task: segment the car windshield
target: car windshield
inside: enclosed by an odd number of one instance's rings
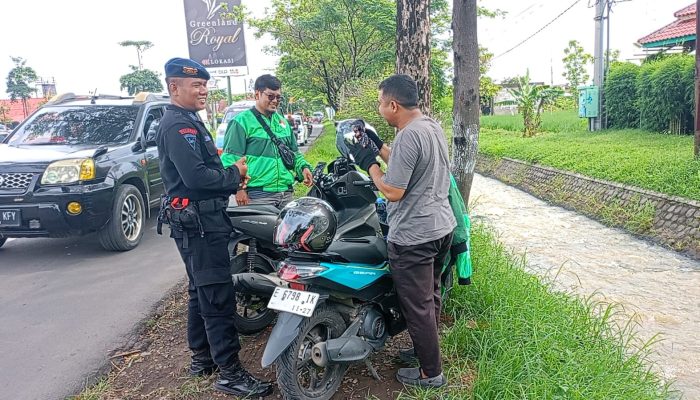
[[[30,119],[20,126],[10,140],[9,144],[14,145],[85,145],[122,144],[127,143],[133,132],[138,111],[138,106],[77,106],[45,107],[36,112]]]

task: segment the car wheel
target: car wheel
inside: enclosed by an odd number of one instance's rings
[[[0,238],[0,248],[6,243],[7,239],[8,238]]]
[[[126,251],[131,250],[138,245],[143,235],[145,219],[144,205],[143,198],[139,190],[134,185],[124,184],[117,188],[111,217],[108,223],[99,233],[100,243],[104,249],[111,251]]]

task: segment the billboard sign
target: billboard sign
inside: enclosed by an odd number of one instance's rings
[[[235,67],[213,68],[207,68],[208,72],[213,76],[229,76],[236,77],[248,75],[248,68],[244,66],[242,67]]]
[[[232,67],[243,67],[247,65],[243,27],[242,22],[222,18],[221,13],[227,10],[231,11],[233,7],[240,6],[242,0],[184,0],[189,52],[189,58],[199,62],[208,69],[216,69]]]

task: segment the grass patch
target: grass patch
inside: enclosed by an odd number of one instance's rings
[[[700,160],[693,159],[693,136],[666,135],[637,130],[633,130],[590,132],[586,131],[549,133],[542,134],[534,138],[522,138],[520,133],[501,129],[482,129],[480,133],[480,152],[494,157],[507,157],[545,165],[601,179],[618,182],[669,194],[696,200],[700,200]]]
[[[104,377],[90,387],[86,387],[84,391],[78,395],[72,396],[67,397],[67,400],[100,400],[106,398],[111,392],[111,379],[108,377]]]
[[[490,231],[482,226],[475,226],[472,233],[473,259],[475,267],[475,285],[455,288],[445,310],[456,322],[443,334],[442,345],[446,368],[450,381],[450,389],[440,397],[435,390],[431,396],[424,391],[413,392],[403,398],[540,399],[666,399],[669,395],[668,389],[655,374],[651,373],[646,359],[651,343],[638,343],[631,323],[620,325],[617,321],[624,319],[619,308],[589,300],[583,301],[571,295],[552,291],[550,286],[522,270],[523,261],[510,256]],[[475,368],[475,377],[468,371]]]
[[[546,132],[569,132],[583,130],[587,129],[587,121],[578,117],[577,111],[573,110],[545,112],[542,115],[542,120],[541,131]],[[482,128],[499,129],[522,133],[524,128],[523,116],[517,115],[504,115],[482,116],[480,122]]]
[[[616,200],[611,203],[604,206],[598,214],[606,224],[614,226],[621,226],[632,232],[641,234],[649,232],[652,228],[656,210],[653,204],[647,203],[642,205],[639,201],[639,195],[630,200],[630,205],[626,207],[622,205],[620,201]]]

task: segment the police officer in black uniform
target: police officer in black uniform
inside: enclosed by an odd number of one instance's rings
[[[205,108],[207,96],[207,82],[210,76],[203,66],[189,59],[173,58],[165,64],[166,81],[171,102],[160,123],[157,140],[160,159],[160,169],[166,192],[159,219],[170,225],[171,232],[186,267],[189,280],[188,341],[192,354],[190,373],[195,376],[209,375],[219,368],[219,376],[214,385],[217,390],[239,396],[261,397],[272,393],[272,383],[261,381],[249,374],[241,365],[238,356],[240,348],[238,333],[234,324],[235,294],[230,273],[227,245],[233,227],[225,212],[229,197],[247,182],[247,166],[244,158],[225,170],[222,164],[212,137],[196,113]]]

